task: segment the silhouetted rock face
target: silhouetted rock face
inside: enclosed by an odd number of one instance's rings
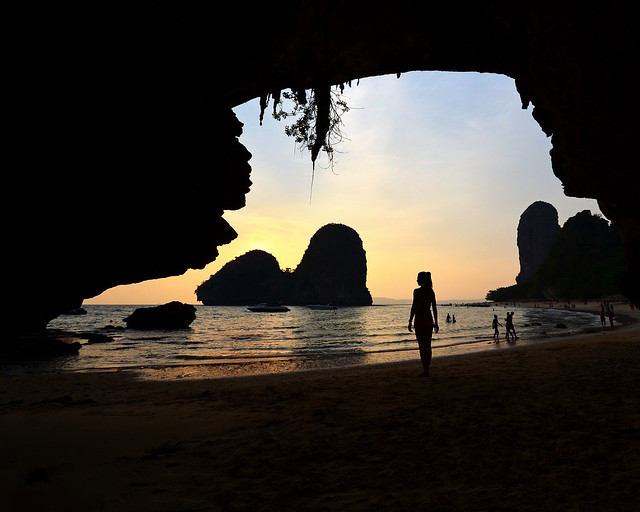
[[[372,298],[366,286],[367,263],[362,241],[357,232],[350,227],[340,224],[330,224],[323,227],[313,236],[301,262],[295,272],[295,284],[294,298],[297,303],[303,304],[331,302],[335,305],[372,305]]]
[[[294,272],[281,271],[275,256],[260,250],[251,251],[226,264],[221,270],[196,289],[197,298],[206,305],[245,305],[264,302],[282,302],[288,304],[302,305],[314,303],[331,303],[337,306],[360,306],[372,304],[372,298],[366,286],[366,256],[361,239],[355,230],[342,224],[330,224],[323,227],[313,236],[300,264]]]
[[[530,205],[520,217],[517,234],[517,243],[519,251],[520,267],[520,272],[516,279],[517,284],[526,283],[534,280],[536,273],[546,258],[560,230],[558,219],[558,213],[554,206],[546,202],[538,201]]]
[[[128,317],[124,319],[128,328],[135,329],[181,329],[189,327],[196,317],[196,310],[195,306],[181,303],[177,301],[174,301],[163,305],[145,308],[138,308]]]
[[[198,300],[207,305],[246,305],[264,302],[283,302],[289,300],[289,290],[285,288],[289,277],[288,273],[281,271],[277,259],[272,255],[262,250],[253,250],[233,260],[225,265],[213,276],[197,288],[196,293]]]

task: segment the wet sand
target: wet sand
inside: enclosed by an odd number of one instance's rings
[[[54,374],[0,378],[0,510],[128,511],[291,510],[299,511],[502,510],[631,510],[637,506],[640,471],[640,323],[630,323],[622,327],[557,339],[544,344],[434,359],[431,379],[417,378],[421,363],[414,361],[316,371],[223,378],[148,380],[151,375],[131,371]]]

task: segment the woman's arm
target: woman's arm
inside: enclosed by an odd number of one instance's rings
[[[408,329],[411,333],[412,329],[412,321],[415,315],[416,294],[416,290],[414,290],[413,295],[413,299],[411,308],[410,312],[410,316],[408,325]]]
[[[434,333],[438,333],[439,329],[438,322],[437,308],[436,301],[435,292],[432,292],[432,306],[434,321]]]

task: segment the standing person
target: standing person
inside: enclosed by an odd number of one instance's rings
[[[507,334],[511,333],[512,339],[514,342],[517,338],[517,337],[513,321],[514,312],[513,311],[509,314],[508,312],[507,315],[508,319],[506,325],[507,330]]]
[[[613,306],[609,304],[608,305],[608,314],[610,322],[610,327],[613,328],[614,326],[614,313]]]
[[[600,315],[601,325],[602,327],[606,327],[605,310],[603,302],[601,302],[600,309]]]
[[[498,326],[502,326],[503,325],[499,323],[498,319],[497,314],[494,314],[494,317],[492,325],[494,332],[493,336],[495,339],[496,343],[499,343],[499,331]]]
[[[431,341],[433,332],[437,333],[439,330],[438,324],[436,300],[430,272],[420,272],[417,277],[417,281],[419,288],[414,289],[408,329],[411,333],[412,329],[412,322],[415,316],[415,321],[414,325],[416,338],[418,342],[421,360],[423,368],[423,372],[420,376],[428,377],[430,364],[432,356]],[[431,308],[434,312],[432,317]]]

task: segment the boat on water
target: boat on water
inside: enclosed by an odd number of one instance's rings
[[[291,310],[289,308],[280,304],[272,304],[263,303],[254,305],[247,307],[248,310],[254,312],[287,312]]]
[[[324,304],[313,304],[311,305],[307,305],[306,307],[311,309],[314,310],[335,310],[339,309],[331,304],[322,305]]]

